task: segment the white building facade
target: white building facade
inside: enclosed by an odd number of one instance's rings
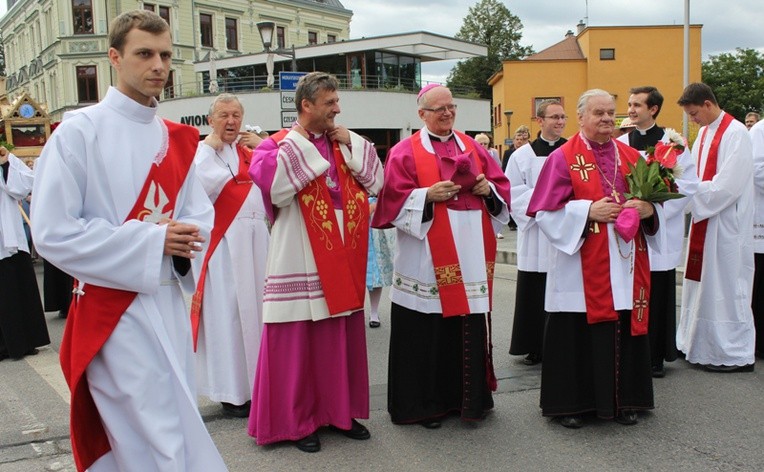
[[[180,85],[197,83],[194,62],[210,56],[221,59],[264,50],[255,23],[272,20],[276,25],[274,46],[289,47],[346,40],[349,36],[349,24],[353,13],[336,0],[161,0],[141,1],[119,0],[8,0],[8,11],[0,21],[6,64],[6,88],[10,100],[26,91],[39,102],[46,105],[52,120],[58,121],[66,110],[97,103],[115,79],[106,54],[108,47],[108,25],[112,19],[123,12],[139,8],[155,11],[170,24],[174,46],[172,72],[164,98],[197,95],[202,91]]]

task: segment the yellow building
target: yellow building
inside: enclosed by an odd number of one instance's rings
[[[202,93],[203,84],[194,69],[194,62],[212,57],[219,59],[262,51],[263,47],[256,24],[262,21],[275,22],[274,45],[283,48],[348,40],[352,12],[344,7],[339,0],[148,0],[16,0],[8,3],[9,10],[0,20],[6,64],[8,98],[12,101],[25,92],[48,108],[52,121],[59,121],[65,111],[96,103],[116,80],[106,55],[108,26],[112,19],[123,12],[138,8],[155,11],[169,23],[173,39],[173,59],[168,83],[162,98],[196,95]]]
[[[494,141],[503,152],[518,125],[528,125],[533,140],[540,129],[535,119],[535,106],[545,99],[554,98],[561,100],[569,118],[563,136],[567,137],[578,131],[576,112],[577,98],[587,89],[602,88],[615,96],[617,117],[622,118],[627,115],[629,88],[648,85],[657,87],[664,97],[664,104],[657,121],[662,126],[682,130],[682,109],[675,103],[683,91],[683,26],[642,26],[590,27],[580,25],[577,36],[570,31],[562,41],[522,60],[503,61],[502,69],[488,80],[493,89],[493,127]],[[701,25],[691,25],[690,30],[690,82],[701,81]]]

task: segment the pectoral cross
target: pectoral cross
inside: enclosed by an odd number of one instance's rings
[[[642,252],[646,251],[646,249],[647,249],[645,245],[644,240],[642,237],[639,237],[638,240],[638,250]]]
[[[634,300],[634,308],[637,309],[637,319],[640,323],[643,320],[644,310],[648,308],[648,303],[645,297],[645,288],[641,286],[639,294],[639,298]]]
[[[590,221],[589,232],[596,234],[600,234],[600,230],[598,222],[594,221],[592,221],[591,223]]]
[[[614,200],[616,203],[620,203],[620,199],[617,191],[613,186],[611,194],[612,195]]]

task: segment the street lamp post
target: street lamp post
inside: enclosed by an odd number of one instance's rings
[[[276,47],[275,49],[271,49],[273,36],[275,28],[275,22],[264,21],[256,24],[263,44],[264,49],[268,56],[266,64],[268,72],[268,87],[272,87],[274,82],[273,71],[273,55],[276,54],[287,57],[291,57],[291,71],[297,71],[296,58],[294,44],[292,44],[290,49]]]
[[[507,137],[505,140],[505,145],[509,146],[511,142],[512,138],[511,129],[511,118],[513,114],[513,110],[505,110],[504,114],[506,118],[507,126]]]

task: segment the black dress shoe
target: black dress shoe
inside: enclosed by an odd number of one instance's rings
[[[366,440],[370,438],[370,433],[367,428],[354,419],[352,419],[351,429],[347,430],[341,429],[335,426],[330,425],[330,429],[338,432],[349,438],[356,440]]]
[[[223,410],[224,416],[239,418],[245,418],[249,417],[250,409],[251,405],[251,401],[247,401],[244,405],[236,405],[229,403],[223,402],[221,403]]]
[[[636,411],[632,410],[623,410],[613,419],[618,423],[624,425],[632,425],[637,424],[638,420]]]
[[[569,415],[560,417],[560,424],[566,428],[575,429],[580,429],[583,425],[583,420],[581,416],[577,415]]]
[[[661,364],[655,365],[652,366],[652,377],[655,378],[661,378],[665,377],[665,372],[664,367],[662,362]]]
[[[320,451],[321,446],[319,438],[316,433],[313,433],[301,439],[294,442],[295,446],[301,451],[311,453]]]
[[[738,366],[716,365],[705,365],[704,367],[707,371],[716,372],[728,373],[737,372],[754,372],[754,364],[747,364],[749,365]]]
[[[373,321],[369,321],[369,326],[372,328],[377,328],[381,326],[381,325],[380,321],[376,321],[372,320]]]
[[[429,429],[437,429],[441,427],[441,423],[439,420],[433,419],[427,419],[419,422],[424,428]]]
[[[523,363],[524,364],[530,366],[536,365],[542,361],[542,357],[541,354],[537,353],[531,352],[524,358]]]

